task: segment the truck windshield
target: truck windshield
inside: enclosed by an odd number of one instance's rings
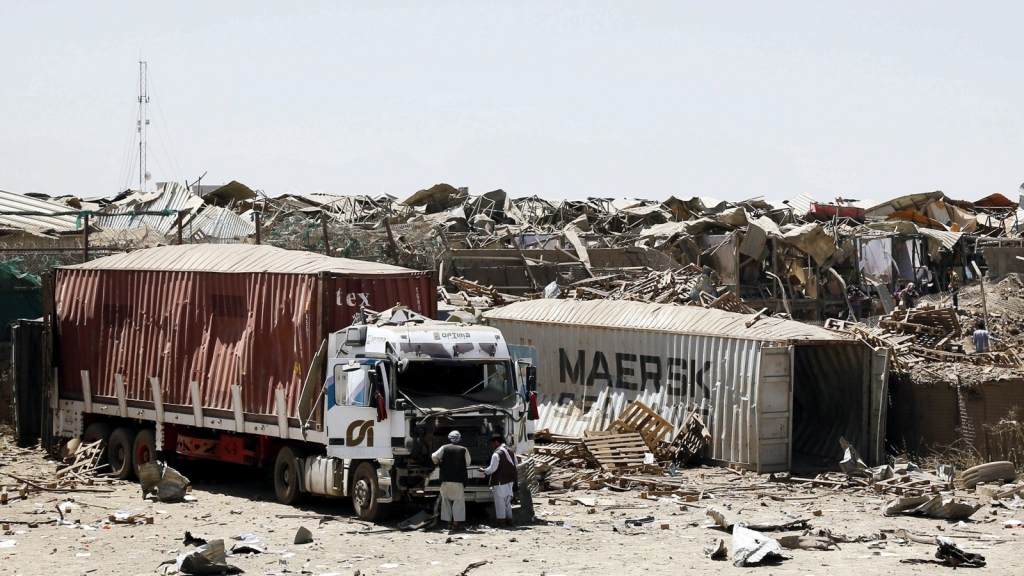
[[[507,361],[488,361],[478,362],[472,361],[432,359],[428,361],[411,361],[405,372],[398,375],[397,380],[398,389],[411,397],[418,403],[417,397],[434,396],[455,396],[464,398],[474,403],[497,404],[505,405],[514,403],[515,390],[511,377],[511,364]]]

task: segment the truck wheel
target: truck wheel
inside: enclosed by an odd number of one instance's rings
[[[119,479],[127,479],[134,473],[133,462],[133,452],[136,433],[134,430],[124,427],[119,427],[113,431],[110,437],[107,450],[108,456],[108,462],[110,466],[112,475]]]
[[[376,469],[371,462],[363,462],[356,469],[353,479],[351,490],[351,496],[354,509],[356,513],[361,519],[372,522],[386,519],[389,506],[378,501],[379,489]]]
[[[304,498],[305,494],[301,489],[301,472],[299,459],[291,447],[285,447],[280,450],[276,459],[273,476],[275,492],[277,499],[280,503],[289,505],[298,503]]]
[[[156,460],[156,435],[154,429],[147,428],[138,432],[133,443],[133,470],[136,476],[139,477],[139,470],[142,465]]]
[[[86,428],[83,438],[83,444],[87,444],[102,440],[104,444],[104,449],[109,442],[112,431],[110,425],[104,422],[94,422]]]

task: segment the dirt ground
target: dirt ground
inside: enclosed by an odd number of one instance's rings
[[[642,499],[638,488],[625,493],[605,490],[541,493],[535,510],[541,522],[508,530],[491,528],[483,508],[472,509],[468,531],[453,534],[441,529],[402,532],[394,529],[394,522],[374,526],[355,520],[349,503],[316,498],[300,508],[275,503],[271,487],[263,477],[247,469],[194,466],[184,470],[193,477],[195,502],[163,503],[143,500],[137,483],[111,485],[110,492],[30,493],[27,499],[19,499],[16,488],[9,503],[0,507],[0,515],[9,528],[0,539],[0,574],[66,574],[127,575],[160,573],[160,564],[189,549],[182,540],[186,531],[205,538],[223,538],[229,550],[238,534],[253,533],[266,553],[227,558],[249,574],[386,574],[459,575],[473,562],[490,561],[469,574],[638,574],[742,572],[770,575],[821,575],[949,573],[952,567],[900,564],[901,559],[932,559],[936,546],[915,543],[897,544],[891,531],[902,528],[921,534],[951,536],[966,551],[984,554],[989,564],[982,570],[997,574],[1020,574],[1024,565],[1020,545],[1022,530],[1003,528],[1005,519],[1024,519],[1024,510],[985,506],[964,524],[925,518],[884,518],[880,508],[892,497],[865,490],[829,490],[716,468],[694,468],[679,471],[688,488],[735,487],[715,499],[685,504],[674,498]],[[810,527],[852,536],[882,532],[888,538],[880,543],[849,543],[831,551],[788,550],[793,557],[769,566],[736,568],[729,562],[706,559],[703,548],[723,538],[732,555],[731,535],[709,526],[705,508],[716,506],[735,521],[810,519]],[[57,466],[39,453],[13,455],[0,449],[0,473],[9,491],[17,483],[6,474],[38,479],[50,478]],[[154,518],[153,524],[109,525],[104,521],[118,509]],[[655,521],[629,535],[613,531],[614,520],[653,516]],[[44,522],[58,518],[56,506],[68,499],[75,503],[65,517],[74,524],[61,526]],[[278,517],[291,514],[342,515],[340,522]],[[293,538],[300,525],[310,529],[314,542],[295,546]],[[594,499],[593,514],[587,506],[571,503],[576,498]],[[395,521],[411,516],[416,510],[396,510]],[[974,494],[958,491],[972,501]]]

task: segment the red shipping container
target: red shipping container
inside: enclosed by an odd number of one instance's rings
[[[319,346],[329,333],[347,327],[362,307],[380,311],[400,303],[427,317],[436,317],[436,279],[433,272],[256,245],[175,245],[131,252],[55,269],[56,352],[61,399],[83,399],[82,371],[88,371],[93,401],[117,404],[116,375],[122,377],[128,406],[153,407],[153,394],[149,378],[158,377],[165,411],[192,413],[191,381],[198,382],[203,409],[220,410],[229,418],[232,408],[231,385],[240,385],[244,413],[258,416],[275,414],[276,388],[284,389],[289,418],[295,416],[301,389]]]

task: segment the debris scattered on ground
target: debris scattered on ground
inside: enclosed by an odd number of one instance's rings
[[[969,518],[983,506],[951,497],[945,497],[939,493],[932,496],[913,496],[897,498],[886,505],[883,511],[884,516],[909,515],[917,515],[950,520],[961,520]]]
[[[218,539],[202,545],[191,552],[177,556],[176,567],[179,572],[190,575],[199,576],[230,574],[239,574],[245,572],[240,568],[227,564],[225,547],[223,540]]]
[[[297,531],[295,535],[293,543],[297,545],[305,544],[313,542],[313,537],[311,531],[304,527],[300,527]]]
[[[139,466],[139,478],[144,498],[154,495],[161,502],[179,501],[185,498],[190,484],[189,480],[174,469],[162,462],[152,461]]]
[[[786,554],[778,541],[756,531],[740,525],[735,525],[732,532],[733,565],[739,567],[753,565],[768,561],[784,559],[792,559],[791,555]]]
[[[955,568],[963,566],[972,567],[984,567],[986,563],[984,556],[976,553],[969,553],[962,550],[953,543],[948,538],[940,537],[937,540],[938,548],[934,556],[939,560],[907,559],[901,560],[901,563],[910,564],[938,564],[948,566]]]
[[[728,552],[724,539],[719,538],[716,543],[710,546],[705,546],[704,551],[705,555],[710,559],[715,560],[723,560],[727,558]]]

